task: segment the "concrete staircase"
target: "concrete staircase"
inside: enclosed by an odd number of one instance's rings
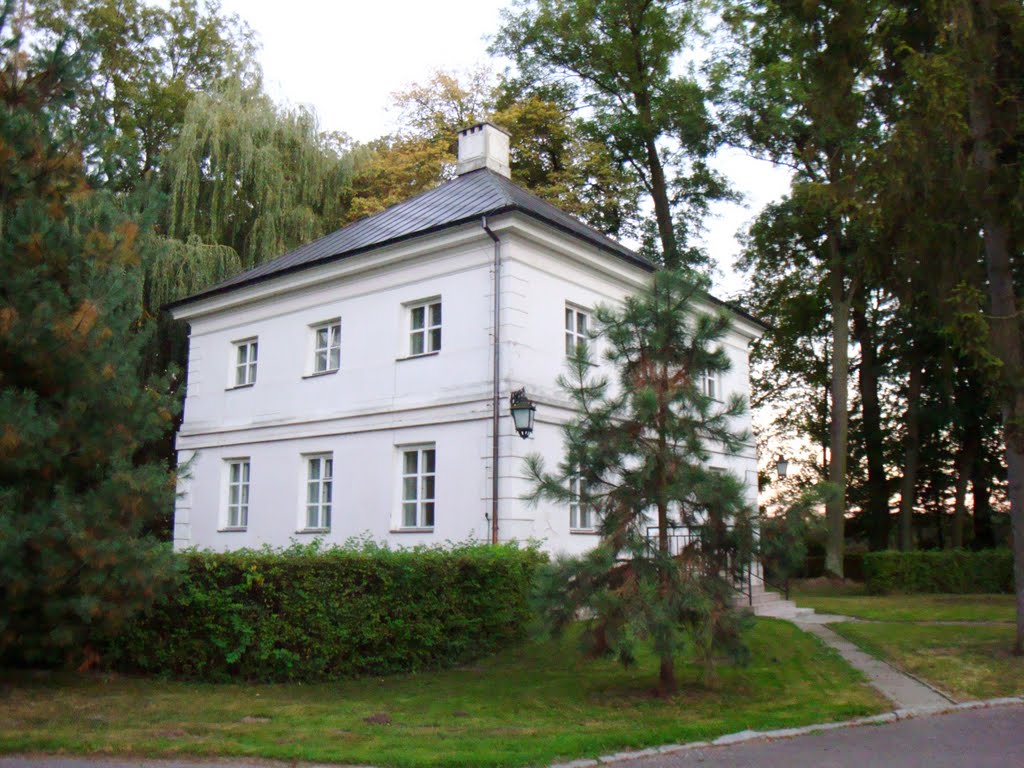
[[[737,607],[751,609],[755,615],[789,620],[809,616],[814,613],[813,609],[797,607],[793,601],[784,599],[779,593],[771,590],[766,590],[763,583],[755,578],[751,586],[752,594],[752,601],[744,594],[736,594],[735,603]]]

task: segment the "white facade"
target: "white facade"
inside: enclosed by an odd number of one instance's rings
[[[196,299],[173,309],[175,317],[188,321],[191,330],[184,420],[176,442],[180,460],[190,468],[180,484],[174,527],[174,546],[221,550],[322,539],[330,544],[365,535],[394,546],[491,539],[494,242],[478,220]],[[554,381],[565,365],[565,307],[588,312],[599,304],[616,303],[648,282],[651,271],[516,210],[485,221],[500,243],[499,539],[505,541],[538,540],[547,550],[579,552],[594,544],[593,534],[570,531],[570,509],[551,504],[531,506],[524,502],[523,456],[539,452],[553,466],[562,457],[561,426],[572,414]],[[733,367],[721,382],[724,392],[749,394],[748,347],[761,328],[738,314],[725,342]],[[523,386],[537,405],[535,433],[526,441],[515,433],[508,410],[509,393]],[[711,464],[731,469],[749,484],[752,504],[756,504],[756,455],[753,443],[738,457],[717,456]],[[440,303],[440,349],[432,350],[429,326],[413,340],[414,311],[422,305],[426,326]],[[318,459],[316,473],[332,468],[329,528],[323,524],[324,477],[310,479],[310,458]],[[402,502],[412,484],[421,498],[415,508]],[[407,454],[417,451],[417,477],[411,482]],[[432,451],[434,473],[423,473]],[[247,461],[248,483],[240,481]],[[749,415],[738,426],[750,429]]]

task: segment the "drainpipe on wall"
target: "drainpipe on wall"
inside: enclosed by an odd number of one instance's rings
[[[493,280],[494,301],[493,306],[493,360],[492,385],[492,476],[491,542],[496,545],[499,540],[499,518],[498,514],[499,484],[499,460],[500,356],[500,288],[501,244],[499,239],[489,227],[485,216],[481,218],[481,226],[494,243]]]

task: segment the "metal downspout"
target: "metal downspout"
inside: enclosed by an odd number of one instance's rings
[[[499,424],[500,392],[500,330],[501,244],[499,239],[488,226],[486,217],[482,217],[481,226],[494,243],[493,280],[493,360],[492,383],[492,475],[491,542],[496,545],[499,540]]]

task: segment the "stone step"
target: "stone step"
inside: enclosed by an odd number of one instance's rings
[[[770,605],[760,606],[754,606],[753,611],[755,615],[773,618],[788,619],[790,620],[808,616],[814,613],[813,609],[799,607],[791,601],[782,600]]]

